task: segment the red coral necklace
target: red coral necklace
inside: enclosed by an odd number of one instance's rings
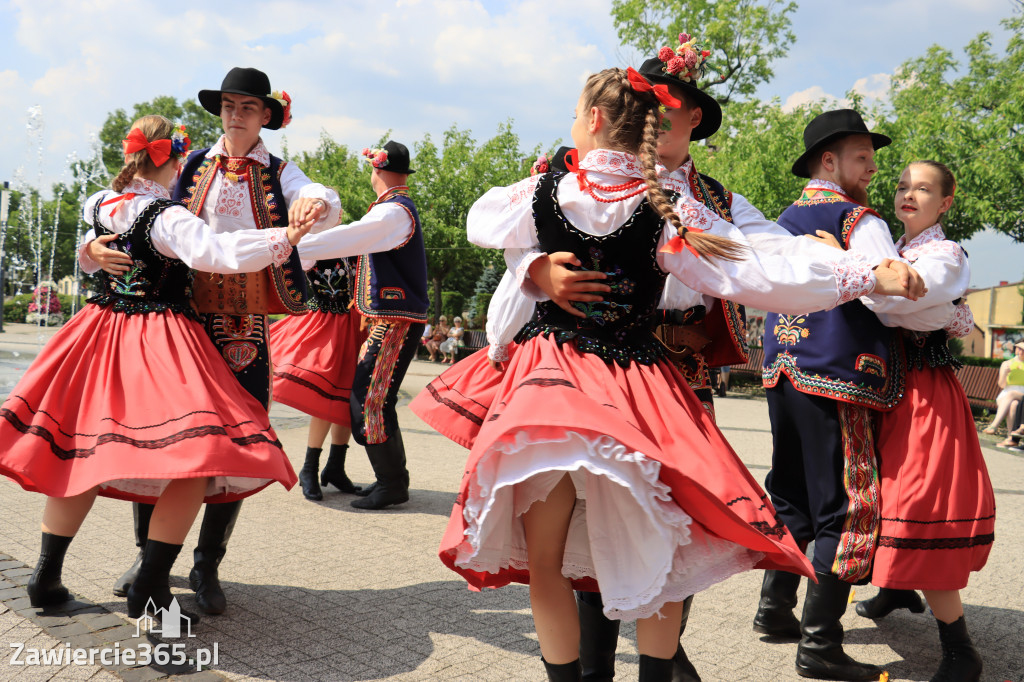
[[[636,178],[617,185],[604,185],[590,181],[587,177],[587,172],[583,169],[577,169],[578,184],[581,190],[585,192],[598,202],[607,203],[615,203],[638,195],[646,191],[646,185],[643,178]],[[606,197],[598,196],[597,191],[605,193],[627,192],[616,197]]]

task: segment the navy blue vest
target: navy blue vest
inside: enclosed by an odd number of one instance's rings
[[[896,406],[903,395],[905,374],[897,336],[857,299],[828,311],[791,315],[768,313],[765,322],[763,384],[767,387],[775,387],[783,373],[799,391],[881,410],[888,410]],[[863,216],[874,212],[837,193],[822,190],[809,190],[780,216],[778,223],[793,235],[812,235],[820,229],[829,230],[846,249],[852,230]]]
[[[286,227],[288,223],[288,208],[280,182],[280,173],[285,161],[270,154],[270,166],[266,168],[258,165],[250,167],[248,184],[255,221],[253,228]],[[287,262],[281,266],[271,265],[266,269],[275,295],[272,299],[269,313],[303,314],[308,312],[307,304],[308,294],[306,277],[301,265],[298,248],[293,248]],[[210,185],[216,172],[215,159],[205,157],[209,149],[202,149],[191,153],[182,169],[181,176],[174,190],[173,199],[182,201],[191,212],[198,215],[204,204]]]
[[[415,322],[426,322],[428,305],[427,290],[427,270],[423,236],[419,217],[413,202],[405,193],[395,193],[390,196],[386,195],[377,203],[397,203],[407,210],[414,222],[414,232],[406,243],[392,250],[359,256],[357,267],[356,304],[363,316]]]

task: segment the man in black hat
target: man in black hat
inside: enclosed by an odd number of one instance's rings
[[[369,335],[360,355],[352,387],[350,407],[353,438],[365,447],[376,477],[376,482],[356,494],[363,497],[350,503],[355,508],[375,510],[408,501],[410,481],[396,407],[399,388],[419,344],[428,309],[426,260],[421,224],[407,184],[411,170],[409,152],[405,145],[389,140],[382,149],[362,150],[372,165],[371,183],[378,196],[363,219],[313,235],[301,243],[303,257],[317,260],[359,255],[354,300],[369,325]]]
[[[173,195],[220,234],[255,228],[283,227],[291,223],[314,222],[314,230],[336,225],[342,209],[336,192],[310,180],[296,166],[270,154],[261,138],[261,129],[278,130],[291,122],[291,98],[284,92],[272,92],[268,76],[255,68],[235,68],[226,75],[219,90],[200,90],[198,98],[204,109],[221,118],[224,133],[213,147],[192,152],[185,164]],[[270,402],[270,355],[266,340],[268,313],[306,314],[306,279],[295,249],[284,267],[272,266],[260,273],[233,275],[196,273],[193,288],[193,302],[205,318],[205,329],[243,387],[267,408]],[[223,614],[227,603],[217,574],[240,509],[241,501],[207,505],[189,579],[200,609],[209,614]],[[153,506],[134,505],[135,531],[140,554],[134,565],[115,583],[114,593],[123,596],[137,574]],[[116,274],[130,266],[130,258],[93,241],[85,253],[94,260],[112,264],[107,271]]]
[[[766,571],[754,630],[770,636],[800,640],[795,667],[801,676],[841,680],[878,680],[881,668],[852,660],[842,649],[843,629],[839,621],[846,608],[851,585],[869,580],[879,524],[879,489],[873,435],[873,412],[893,409],[903,396],[904,370],[897,337],[876,317],[876,311],[898,312],[899,304],[851,301],[829,311],[797,315],[768,314],[765,324],[763,382],[766,388],[774,442],[772,468],[765,483],[778,514],[800,544],[815,543],[812,559],[818,583],[809,583],[801,621],[793,615],[800,576],[780,571]],[[793,163],[792,173],[810,179],[798,200],[781,214],[778,223],[794,235],[812,235],[828,231],[843,248],[883,258],[897,257],[887,225],[867,204],[867,187],[876,171],[874,152],[890,143],[889,137],[870,131],[856,111],[847,109],[826,112],[810,122],[804,132],[805,152]],[[921,600],[913,592],[903,595],[900,605],[916,609]]]

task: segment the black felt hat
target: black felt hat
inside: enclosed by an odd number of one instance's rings
[[[379,166],[375,163],[373,165],[381,170],[385,170],[402,174],[411,174],[415,172],[410,166],[410,156],[408,148],[403,144],[390,140],[382,147],[383,151],[387,153],[387,159],[385,163]]]
[[[279,129],[284,121],[284,106],[276,99],[271,96],[271,88],[268,76],[260,70],[253,68],[236,67],[231,69],[225,77],[219,90],[201,90],[198,94],[199,103],[209,112],[217,116],[221,116],[221,94],[225,93],[249,96],[261,99],[272,111],[271,120],[262,127],[273,130]]]
[[[892,139],[879,133],[871,132],[857,111],[850,109],[841,109],[822,113],[816,117],[806,126],[803,135],[805,151],[793,164],[792,173],[799,177],[810,178],[810,172],[807,162],[826,145],[849,135],[860,134],[870,135],[875,150],[888,146]]]
[[[722,110],[716,99],[692,82],[670,74],[666,70],[666,63],[657,57],[653,57],[643,62],[639,70],[640,74],[651,83],[674,85],[680,87],[693,102],[697,106],[702,110],[702,119],[700,123],[691,133],[691,140],[705,139],[713,134],[720,128],[722,120]]]

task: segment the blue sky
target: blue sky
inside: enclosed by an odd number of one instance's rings
[[[311,0],[258,0],[209,3],[201,10],[174,3],[113,0],[0,1],[0,106],[0,179],[36,185],[41,172],[44,186],[60,179],[70,154],[89,156],[91,140],[110,111],[161,95],[191,98],[202,88],[216,88],[230,66],[254,66],[270,73],[273,88],[285,88],[293,97],[295,121],[285,130],[264,136],[272,151],[286,141],[291,152],[314,148],[322,132],[353,148],[370,144],[390,128],[393,138],[413,142],[428,133],[437,138],[452,124],[472,130],[478,140],[492,136],[498,124],[511,118],[525,148],[568,138],[572,110],[585,76],[624,59],[609,14],[611,0],[525,0],[508,2],[461,0],[367,0],[322,2]],[[1013,12],[1010,0],[861,0],[854,2],[803,0],[792,21],[797,38],[788,55],[774,64],[776,77],[756,94],[791,104],[826,96],[840,97],[853,87],[871,97],[884,97],[889,77],[903,60],[923,54],[935,42],[958,51],[980,31],[992,31],[997,47],[1006,42],[998,20]],[[975,287],[1022,279],[1024,249],[997,235],[982,235],[969,242]],[[28,107],[39,105],[45,126],[36,138],[27,134]]]

